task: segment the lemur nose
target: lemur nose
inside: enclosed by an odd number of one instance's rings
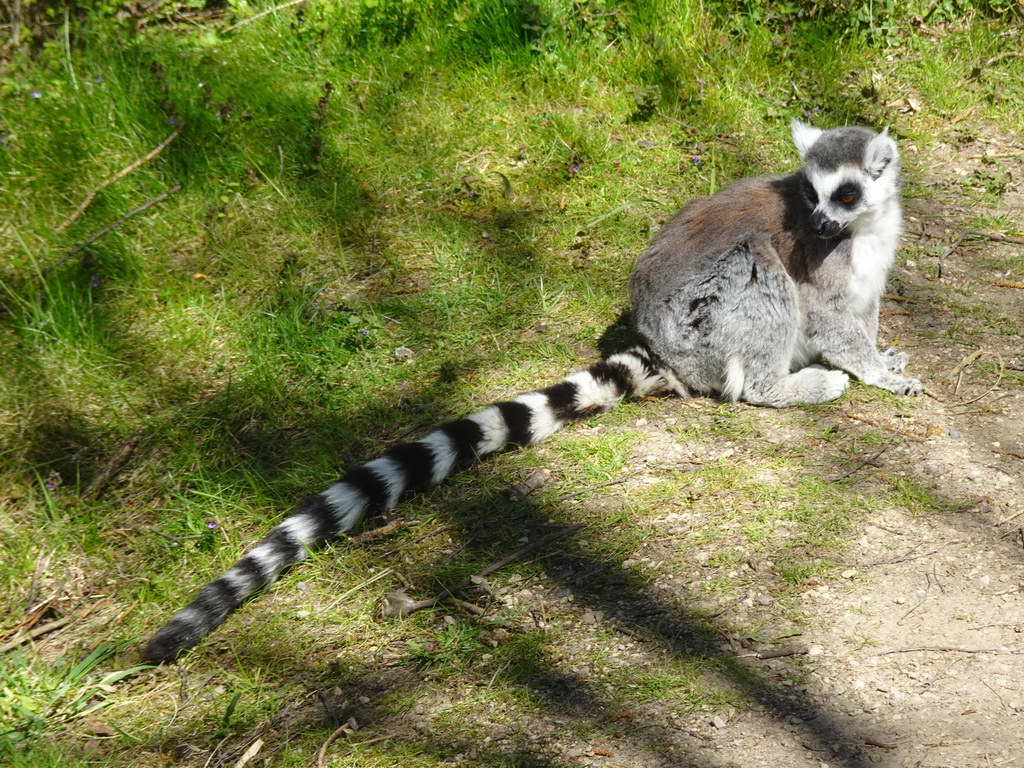
[[[838,235],[841,230],[841,225],[821,212],[815,211],[810,218],[810,225],[813,232],[820,237],[832,237]]]

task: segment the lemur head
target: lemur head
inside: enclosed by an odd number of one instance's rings
[[[856,234],[861,227],[872,226],[876,216],[890,206],[899,190],[899,157],[895,143],[885,130],[877,134],[864,128],[848,127],[825,131],[793,119],[792,126],[793,140],[803,161],[803,192],[812,210],[810,221],[811,228],[819,237],[830,238],[847,233]]]

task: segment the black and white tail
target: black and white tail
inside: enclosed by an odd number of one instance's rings
[[[229,614],[260,589],[274,582],[284,569],[304,559],[310,551],[356,526],[366,513],[376,514],[393,508],[404,492],[428,488],[485,456],[510,447],[535,444],[551,436],[565,424],[612,408],[621,397],[641,397],[668,391],[683,392],[677,381],[644,346],[638,346],[608,357],[550,387],[521,395],[511,401],[495,403],[468,417],[439,426],[420,441],[397,445],[375,460],[356,467],[329,488],[302,501],[294,513],[272,530],[260,543],[219,578],[202,588],[198,596],[159,630],[142,652],[145,659],[152,662],[171,662],[225,621]]]

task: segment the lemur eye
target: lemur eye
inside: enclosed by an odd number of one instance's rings
[[[852,206],[857,203],[860,197],[860,191],[852,184],[847,183],[842,185],[831,195],[831,200],[835,203],[848,207]]]
[[[817,206],[819,199],[818,195],[813,185],[809,180],[805,179],[804,188],[804,192],[807,199],[813,206]]]

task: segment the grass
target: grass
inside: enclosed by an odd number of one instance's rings
[[[395,441],[504,396],[551,381],[592,358],[601,335],[620,336],[625,274],[651,232],[683,202],[746,174],[793,167],[787,121],[890,123],[900,138],[921,144],[952,133],[942,122],[969,109],[1009,131],[1020,131],[1020,60],[974,70],[1001,51],[997,20],[937,24],[931,36],[899,35],[884,45],[848,18],[747,21],[724,4],[381,1],[285,8],[256,19],[244,2],[193,19],[117,18],[79,6],[34,49],[12,50],[4,63],[0,123],[0,483],[0,524],[6,532],[0,576],[3,641],[91,606],[95,614],[4,655],[0,760],[15,765],[165,765],[180,748],[186,765],[238,757],[266,729],[280,737],[262,756],[278,765],[303,764],[336,726],[324,710],[402,721],[415,701],[475,691],[439,716],[436,742],[352,740],[332,765],[438,765],[462,753],[482,765],[554,765],[553,752],[478,747],[472,717],[503,723],[560,716],[567,705],[583,740],[624,707],[665,698],[682,710],[738,704],[763,684],[708,647],[721,630],[700,617],[757,581],[743,566],[752,553],[771,556],[770,582],[788,590],[830,571],[830,558],[874,503],[849,486],[821,483],[790,441],[766,437],[763,413],[738,405],[637,403],[529,453],[504,456],[400,508],[409,527],[378,541],[340,545],[316,557],[234,620],[179,670],[135,670],[131,647],[300,498]],[[586,531],[491,578],[502,594],[552,594],[567,583],[581,596],[533,626],[528,608],[504,608],[495,624],[425,612],[393,624],[375,617],[374,600],[406,579],[421,597],[516,550],[522,531],[583,520]],[[660,650],[645,652],[643,675],[596,666],[581,683],[571,676],[580,611],[589,607],[641,622],[640,608],[668,618],[647,625]],[[662,533],[666,510],[697,510],[669,539],[685,551],[709,554],[705,567],[670,559]],[[509,501],[504,491],[531,467],[552,469],[553,481],[529,501]],[[585,636],[595,661],[615,655],[616,630],[605,621]],[[181,189],[72,255],[81,242],[178,183]],[[697,463],[642,465],[662,436]],[[921,512],[941,506],[905,482],[892,490],[893,502]],[[889,106],[908,94],[929,105],[924,117],[902,115]],[[156,157],[107,186],[99,186],[181,130]],[[812,440],[825,408],[791,413]],[[978,196],[995,195],[999,177],[972,179]],[[67,217],[96,189],[95,200],[72,222]],[[359,698],[378,684],[388,690],[366,705]],[[950,86],[968,78],[981,98]],[[121,449],[122,466],[104,471]]]

